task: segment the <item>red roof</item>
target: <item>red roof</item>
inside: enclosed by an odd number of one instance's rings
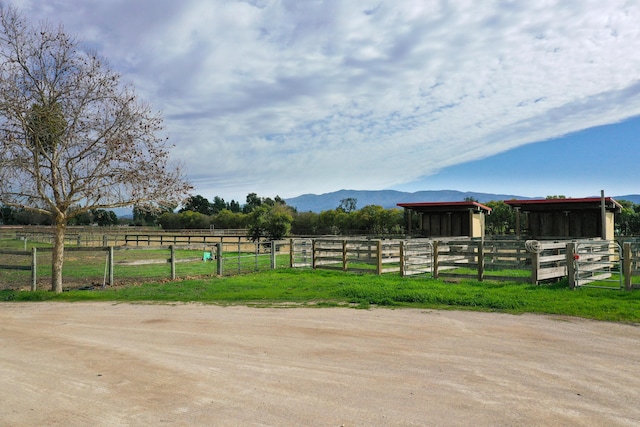
[[[404,203],[399,203],[396,205],[405,208],[415,209],[420,210],[429,210],[430,208],[434,210],[441,210],[445,209],[462,210],[470,209],[481,210],[488,212],[492,211],[491,207],[476,202],[464,201],[459,202],[426,202]]]
[[[563,204],[568,206],[575,205],[591,205],[594,207],[599,207],[601,203],[601,198],[597,197],[592,197],[590,198],[569,198],[547,199],[508,200],[503,201],[505,204],[516,207],[523,207],[544,206],[551,207],[551,205],[561,205]],[[608,209],[618,210],[622,209],[622,205],[610,197],[605,197],[605,204]]]

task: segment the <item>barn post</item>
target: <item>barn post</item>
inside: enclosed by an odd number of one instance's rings
[[[601,238],[604,240],[608,239],[607,238],[606,215],[606,206],[605,195],[604,190],[601,190]]]

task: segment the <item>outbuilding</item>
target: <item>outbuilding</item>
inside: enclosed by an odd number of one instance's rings
[[[396,205],[409,211],[408,235],[413,231],[412,217],[411,212],[416,212],[419,218],[417,228],[426,237],[484,237],[485,215],[491,213],[491,208],[477,202],[467,201],[461,202],[429,202],[407,203],[399,203]]]
[[[608,197],[576,198],[510,200],[504,202],[518,211],[516,229],[516,234],[521,235],[521,224],[527,236],[534,239],[565,238],[594,238],[599,237],[605,240],[614,240],[614,228],[615,214],[621,212],[622,206],[612,198]]]

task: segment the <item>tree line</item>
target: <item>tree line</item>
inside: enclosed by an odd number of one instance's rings
[[[167,230],[216,228],[221,229],[246,229],[250,238],[256,239],[263,237],[277,239],[290,235],[348,235],[353,234],[397,235],[406,234],[409,213],[397,208],[387,209],[373,204],[357,209],[357,200],[352,198],[343,199],[337,208],[320,212],[299,212],[280,198],[259,197],[256,193],[249,193],[243,205],[233,199],[230,203],[217,196],[211,201],[199,194],[188,198],[179,210],[174,206],[167,206],[156,212],[134,207],[133,219],[117,217],[112,210],[96,209],[77,215],[70,221],[71,225],[86,225],[109,226],[117,225],[154,226]],[[516,222],[515,211],[503,201],[491,201],[484,204],[493,210],[485,219],[485,230],[487,235],[515,235]],[[624,200],[618,200],[623,207],[621,214],[616,215],[616,236],[640,236],[640,205]],[[6,206],[0,206],[0,225],[51,225],[51,217]],[[413,224],[418,223],[414,217]]]
[[[249,193],[246,198],[246,203],[241,206],[236,202],[227,203],[221,198],[216,196],[212,203],[200,195],[190,197],[178,212],[168,211],[161,214],[155,219],[156,224],[165,229],[199,229],[212,227],[223,229],[247,229],[248,236],[255,240],[262,237],[278,239],[291,234],[300,235],[345,234],[401,234],[405,232],[405,213],[400,209],[387,209],[374,205],[365,206],[361,210],[356,208],[357,200],[351,198],[342,200],[338,207],[318,213],[312,212],[298,212],[296,208],[288,205],[282,198],[259,197],[256,193]],[[145,225],[154,225],[148,221]],[[134,223],[136,218],[134,213]]]

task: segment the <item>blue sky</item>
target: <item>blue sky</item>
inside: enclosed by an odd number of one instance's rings
[[[487,158],[451,166],[433,175],[393,188],[411,192],[423,190],[451,189],[533,197],[545,197],[551,195],[564,195],[568,197],[580,197],[599,196],[602,189],[607,196],[640,194],[640,116],[620,123],[592,128],[552,140],[525,145]]]
[[[4,3],[17,6],[34,22],[60,23],[88,47],[97,50],[148,103],[163,114],[173,158],[184,165],[198,195],[243,201],[247,193],[286,197],[346,189],[367,190],[396,189],[408,191],[448,189],[533,196],[560,194],[572,196],[640,194],[640,174],[635,164],[639,151],[640,103],[640,2],[625,0],[565,0],[525,1],[311,0],[9,0]]]

